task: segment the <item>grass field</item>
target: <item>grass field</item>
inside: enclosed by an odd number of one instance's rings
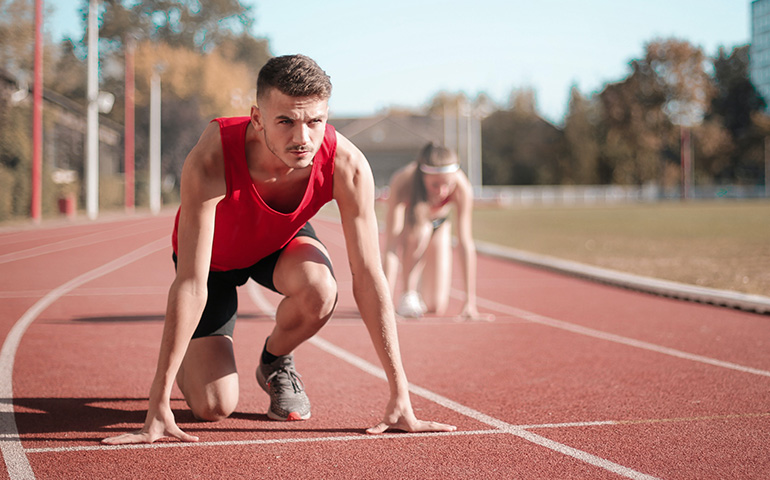
[[[474,238],[518,249],[630,273],[707,287],[770,296],[770,200],[758,201],[701,201],[591,206],[561,206],[499,207],[477,205],[474,216]],[[338,217],[336,205],[331,204],[323,209],[324,214]],[[384,203],[378,201],[377,210],[380,221],[384,220]],[[0,223],[3,227],[16,225],[20,220]]]
[[[770,201],[722,202],[713,201],[703,202],[691,201],[649,204],[628,204],[607,206],[535,207],[493,207],[477,206],[474,218],[474,238],[511,247],[615,270],[706,287],[770,296]]]

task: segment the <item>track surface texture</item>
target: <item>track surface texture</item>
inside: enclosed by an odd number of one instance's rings
[[[220,423],[195,422],[177,390],[171,400],[180,428],[201,438],[198,444],[164,440],[153,445],[110,447],[99,444],[101,438],[138,429],[143,423],[163,325],[166,295],[174,274],[170,243],[172,211],[156,217],[138,216],[0,230],[0,377],[3,462],[0,478],[25,479],[245,478],[288,479],[376,478],[399,479],[497,478],[504,479],[768,479],[770,462],[770,316],[662,297],[612,286],[490,256],[479,256],[479,309],[495,315],[494,322],[458,322],[452,315],[399,322],[399,336],[417,417],[458,425],[456,433],[367,435],[364,430],[380,421],[387,398],[387,385],[353,301],[341,229],[335,221],[319,219],[313,225],[331,253],[340,287],[340,302],[335,316],[323,330],[294,353],[312,403],[313,415],[309,421],[284,423],[267,419],[268,399],[253,379],[259,351],[274,322],[270,314],[280,298],[251,283],[241,288],[235,347],[242,389],[237,412]],[[450,314],[460,313],[462,282],[455,267]]]

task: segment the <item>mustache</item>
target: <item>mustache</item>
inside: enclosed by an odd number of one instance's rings
[[[288,152],[312,152],[312,147],[305,145],[292,145],[286,148],[287,153]]]

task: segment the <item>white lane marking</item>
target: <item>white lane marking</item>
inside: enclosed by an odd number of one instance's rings
[[[587,336],[647,350],[687,360],[756,375],[770,377],[770,371],[759,369],[686,352],[663,346],[601,331],[555,319],[517,308],[502,304],[477,296],[477,304],[500,313],[511,315],[529,321]],[[340,245],[333,230],[326,225],[322,225],[331,237],[331,243]],[[465,300],[465,293],[452,288],[451,294],[455,299]],[[335,224],[335,220],[326,220]]]
[[[146,256],[168,247],[168,238],[165,236],[101,266],[78,276],[51,291],[30,307],[14,325],[9,332],[0,351],[0,420],[0,448],[11,480],[22,479],[34,479],[35,477],[21,443],[15,419],[13,403],[13,369],[16,352],[26,330],[41,313],[59,298],[81,285],[107,274]]]
[[[417,437],[450,436],[485,435],[494,434],[501,434],[508,433],[500,430],[478,430],[476,431],[435,432],[427,433],[399,433],[372,435],[367,434],[340,436],[305,438],[257,439],[202,442],[188,442],[174,441],[158,442],[151,444],[107,445],[87,445],[68,447],[46,447],[25,449],[29,453],[47,453],[114,450],[199,447],[218,446],[261,445],[303,443],[331,442],[338,441],[342,442],[366,440],[395,439],[407,439]]]
[[[530,442],[631,479],[638,480],[652,480],[656,478],[615,463],[605,459],[551,440],[490,416],[454,401],[422,387],[409,383],[409,391],[412,393],[460,414],[493,427],[498,430],[524,439]],[[316,335],[307,342],[357,368],[387,382],[387,378],[384,370],[357,356],[323,339]],[[250,288],[246,291],[256,305],[265,305],[269,308],[273,307],[266,300],[258,288]]]
[[[77,289],[77,291],[68,293],[67,297],[80,296],[115,296],[138,295],[168,295],[168,287],[161,287],[139,286],[137,287],[102,287]],[[21,290],[19,291],[4,291],[0,292],[0,299],[11,298],[29,298],[42,297],[49,293],[49,290]]]
[[[18,251],[0,255],[0,264],[11,262],[74,248],[78,248],[94,244],[113,240],[124,237],[125,234],[115,235],[122,230],[131,229],[131,234],[146,233],[161,227],[150,227],[149,229],[137,230],[137,225],[128,225],[115,228],[105,231],[99,231],[84,236],[67,239]],[[107,233],[111,234],[108,237],[103,235]]]
[[[195,442],[162,441],[151,444],[111,445],[84,445],[65,447],[41,447],[24,449],[26,453],[47,453],[91,451],[132,449],[178,448],[202,446],[261,445],[292,443],[307,443],[337,441],[373,440],[382,439],[408,439],[414,437],[457,436],[489,435],[510,434],[509,430],[493,429],[446,432],[410,433],[396,433],[376,435],[356,435],[302,438],[260,439]],[[593,421],[546,424],[513,425],[515,429],[529,430],[538,429],[553,429],[655,423],[671,423],[767,417],[770,413],[762,413],[706,416],[702,417],[668,418],[654,419]]]
[[[410,383],[409,388],[410,392],[458,413],[495,428],[501,431],[524,439],[530,442],[612,472],[627,478],[643,480],[651,480],[656,478],[615,463],[608,460],[551,440],[480,412],[421,387]],[[380,368],[316,336],[308,340],[311,344],[343,360],[376,377],[386,380],[385,372]]]
[[[480,431],[472,433],[509,433],[525,439],[531,442],[605,469],[629,478],[648,479],[655,478],[582,451],[555,442],[528,431],[520,426],[514,426],[493,418],[414,385],[410,385],[410,391],[458,412],[495,427],[495,431]],[[375,438],[404,438],[403,434],[383,435],[375,437],[362,436],[350,437],[328,437],[321,439],[305,439],[215,442],[205,442],[189,444],[179,443],[165,443],[149,445],[114,447],[100,446],[68,447],[74,449],[86,449],[90,450],[122,448],[157,448],[165,446],[228,445],[234,445],[246,443],[258,444],[275,443],[287,443],[309,441],[326,441],[335,439],[352,440]],[[643,345],[675,351],[671,349],[589,329],[541,316],[517,309],[512,309],[517,311],[515,315],[530,321],[537,321],[528,315],[534,315],[538,322],[579,333],[593,336],[595,332],[602,335],[597,338],[614,341],[637,347]],[[385,378],[384,371],[357,357],[353,357],[368,365],[365,370],[380,378]],[[318,338],[310,340],[312,344],[328,347],[339,348]],[[614,422],[580,422],[571,425],[606,424]],[[409,434],[406,436],[442,435],[438,432],[429,434]],[[461,434],[471,434],[468,432],[450,432],[443,435]],[[682,358],[698,357],[683,352],[678,352],[686,356]],[[49,451],[45,449],[29,449],[30,452]],[[249,293],[259,289],[249,288]],[[346,355],[352,355],[343,350]]]
[[[514,316],[532,322],[568,331],[582,335],[600,339],[659,353],[683,359],[751,374],[770,377],[770,371],[745,366],[683,351],[594,329],[551,318],[531,312],[499,303],[479,297],[477,297],[477,304],[500,313]],[[457,298],[464,298],[464,294],[454,289],[451,294]]]

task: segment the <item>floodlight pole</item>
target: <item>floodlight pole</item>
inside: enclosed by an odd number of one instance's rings
[[[161,147],[161,83],[160,72],[163,68],[157,65],[151,76],[150,111],[150,120],[149,183],[149,191],[150,209],[153,214],[158,214],[161,207],[160,165]]]
[[[43,39],[42,35],[43,11],[42,0],[35,0],[35,35],[34,58],[33,117],[33,147],[31,181],[31,203],[30,207],[32,220],[36,223],[41,222],[42,186],[42,120],[43,106],[42,102],[43,92]]]
[[[88,44],[87,65],[88,69],[87,86],[87,154],[86,177],[86,204],[88,217],[93,220],[98,216],[99,196],[99,115],[97,99],[99,90],[98,79],[98,33],[97,0],[90,0],[88,15]]]
[[[127,213],[133,213],[135,208],[135,120],[134,116],[135,112],[134,99],[135,90],[134,81],[134,64],[135,42],[133,37],[129,35],[126,42],[125,49],[125,103],[124,126],[124,197],[125,209]]]

